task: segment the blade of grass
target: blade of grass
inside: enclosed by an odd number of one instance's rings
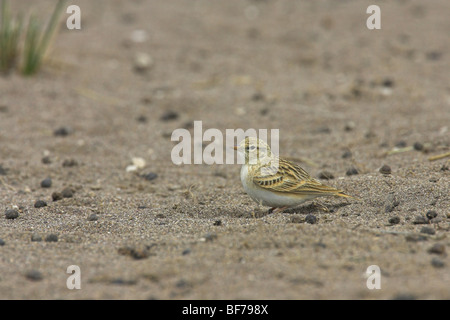
[[[23,19],[20,15],[17,21],[12,19],[9,7],[9,2],[6,0],[2,0],[1,9],[0,41],[0,72],[6,73],[15,67],[19,53],[19,43],[20,37],[22,30],[22,23]]]

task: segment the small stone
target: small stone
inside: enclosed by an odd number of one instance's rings
[[[418,234],[409,234],[405,236],[406,241],[414,242],[425,241],[428,239],[426,236]]]
[[[442,53],[437,51],[430,51],[432,52],[427,52],[426,54],[426,58],[429,60],[434,61],[438,60],[442,57]]]
[[[64,198],[62,194],[63,193],[57,192],[53,192],[52,195],[52,199],[53,201],[57,201],[62,199]]]
[[[125,246],[127,247],[122,247],[118,249],[118,254],[129,256],[137,260],[144,259],[150,256],[149,246],[136,247],[132,246]]]
[[[4,175],[3,176],[7,174],[8,169],[4,168],[1,164],[0,166],[0,175]]]
[[[177,113],[173,111],[166,111],[160,118],[161,121],[170,121],[178,119],[179,116],[178,113]]]
[[[310,224],[314,224],[318,221],[317,220],[316,216],[312,214],[308,214],[305,218],[305,222]]]
[[[422,151],[424,149],[424,145],[423,144],[419,142],[415,142],[413,146],[415,150],[420,151]]]
[[[51,160],[49,156],[44,156],[41,160],[43,164],[51,164],[52,161]]]
[[[445,245],[440,243],[435,243],[432,247],[427,250],[428,253],[432,254],[445,255],[446,251]]]
[[[41,181],[41,187],[44,188],[50,188],[52,184],[52,182],[51,178],[47,178]]]
[[[137,121],[141,123],[147,123],[148,121],[147,117],[143,115],[141,115],[135,119],[137,120]]]
[[[153,59],[149,54],[145,53],[137,53],[135,57],[134,58],[134,70],[141,73],[148,71],[153,65]]]
[[[437,213],[436,211],[432,210],[431,210],[426,213],[426,217],[430,220],[436,218],[438,214]]]
[[[183,250],[182,255],[186,255],[191,253],[191,249],[187,248],[188,249]]]
[[[31,239],[32,242],[38,242],[42,241],[42,237],[38,234],[32,234]]]
[[[440,169],[440,171],[449,171],[449,167],[445,164],[443,164],[443,165]]]
[[[69,127],[60,127],[54,131],[54,136],[66,137],[67,136],[72,133],[73,130]]]
[[[150,181],[151,181],[157,178],[159,176],[155,173],[151,172],[150,173],[142,174],[141,177],[143,177],[145,180]]]
[[[50,234],[46,236],[45,241],[48,242],[57,242],[58,240],[58,236],[55,234]]]
[[[382,85],[383,87],[387,87],[390,88],[394,86],[394,81],[391,79],[387,78],[383,80]]]
[[[394,225],[400,223],[400,218],[398,216],[394,216],[390,218],[389,218],[388,222],[392,225]]]
[[[75,191],[71,188],[66,188],[62,190],[61,195],[65,198],[72,198],[74,194]]]
[[[254,101],[261,101],[265,99],[265,97],[262,93],[258,92],[257,92],[253,94],[251,98]]]
[[[418,216],[414,219],[413,224],[427,224],[429,223],[428,219],[424,218],[426,217],[420,216]]]
[[[400,141],[398,141],[395,145],[395,147],[399,148],[403,148],[407,146],[407,145],[406,141],[402,140]]]
[[[346,171],[346,175],[350,176],[353,175],[357,175],[359,173],[356,167],[353,166]]]
[[[387,165],[383,165],[379,170],[379,172],[386,175],[391,174],[391,167]]]
[[[327,171],[323,171],[319,173],[318,177],[319,179],[323,179],[327,180],[334,179],[334,175],[331,172]]]
[[[78,162],[74,159],[66,159],[65,161],[64,159],[62,166],[65,167],[73,167],[78,165]]]
[[[0,238],[0,246],[4,246],[5,245],[5,241],[4,240]]]
[[[356,126],[355,122],[351,121],[350,121],[346,123],[344,127],[344,130],[348,132],[354,130]]]
[[[97,221],[98,219],[98,218],[97,214],[93,213],[91,214],[90,214],[87,220],[90,221]]]
[[[434,228],[426,226],[425,226],[421,228],[420,233],[428,234],[430,235],[434,235],[436,233],[434,229]]]
[[[17,210],[11,209],[9,209],[5,211],[5,218],[8,219],[15,219],[19,217],[19,212]]]
[[[25,276],[28,280],[35,281],[39,281],[43,279],[43,276],[41,272],[37,270],[29,270],[25,275]]]
[[[37,200],[34,205],[35,208],[39,208],[46,207],[47,205],[47,203],[45,201],[41,200]]]
[[[222,226],[222,221],[220,220],[216,220],[215,222],[214,220],[213,226]]]
[[[344,159],[348,159],[352,157],[352,152],[348,150],[347,150],[342,154],[342,158]]]
[[[441,259],[437,257],[433,257],[431,261],[431,265],[436,268],[441,268],[445,267],[445,263]]]

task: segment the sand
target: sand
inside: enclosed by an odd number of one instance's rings
[[[450,299],[450,200],[449,157],[430,162],[430,157],[450,152],[450,39],[449,1],[381,1],[381,30],[366,29],[368,1],[136,1],[76,1],[81,9],[81,30],[66,30],[64,19],[47,61],[38,75],[26,78],[18,74],[0,77],[0,240],[0,299]],[[361,199],[324,198],[278,214],[269,214],[246,195],[239,180],[240,165],[174,165],[171,158],[173,130],[186,127],[193,135],[192,123],[201,120],[204,129],[280,129],[280,153],[295,160],[315,177],[328,170],[335,178],[322,181]],[[67,289],[68,266],[77,265],[81,273],[81,289]],[[368,289],[367,269],[374,264],[380,269],[380,289]],[[32,5],[42,18],[50,15],[52,0]],[[136,157],[145,160],[145,167],[127,173],[126,169]],[[53,202],[52,194],[69,187],[74,195]],[[14,12],[30,7],[27,1],[14,1]],[[16,208],[19,217],[6,220],[5,211]],[[49,177],[53,181],[49,188],[41,188],[41,181]],[[384,164],[391,168],[391,174],[379,173]],[[47,206],[35,208],[36,200],[46,201]],[[53,233],[57,241],[45,241]]]

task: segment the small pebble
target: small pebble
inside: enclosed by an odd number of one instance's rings
[[[437,257],[433,257],[431,261],[431,265],[436,268],[441,268],[445,267],[445,263],[441,259]]]
[[[19,217],[19,212],[17,210],[11,209],[9,209],[5,211],[5,218],[8,219],[15,219]]]
[[[428,219],[424,218],[426,217],[420,216],[418,216],[414,219],[413,224],[427,224],[429,223]]]
[[[151,172],[150,173],[142,174],[141,177],[143,177],[145,180],[150,181],[151,181],[157,178],[159,176],[155,173]]]
[[[394,225],[400,223],[400,218],[398,216],[394,216],[390,218],[389,218],[388,222],[392,225]]]
[[[218,220],[214,221],[213,225],[216,226],[221,226],[222,225],[222,221],[221,220]]]
[[[177,113],[173,111],[166,111],[160,118],[161,121],[169,121],[178,119],[179,116],[178,113]]]
[[[436,218],[438,214],[437,213],[436,211],[432,210],[431,210],[426,213],[426,217],[430,220]]]
[[[3,176],[7,174],[7,169],[5,168],[1,165],[0,166],[0,175],[4,175]]]
[[[75,191],[71,188],[66,188],[62,190],[61,195],[65,198],[72,198],[74,194]]]
[[[420,151],[422,151],[424,148],[423,144],[419,142],[415,142],[413,146],[415,150]]]
[[[43,276],[41,272],[37,270],[29,270],[25,275],[25,277],[29,280],[35,281],[39,281],[43,279]]]
[[[57,201],[62,199],[64,198],[62,194],[63,193],[57,192],[53,192],[52,195],[52,199],[53,201]]]
[[[90,221],[97,221],[98,219],[98,218],[97,214],[93,213],[91,214],[90,214],[87,220]]]
[[[387,165],[383,165],[379,170],[379,172],[386,175],[391,174],[391,167]]]
[[[342,154],[342,158],[345,159],[347,159],[352,157],[352,152],[348,150],[347,150]]]
[[[327,180],[334,179],[334,175],[331,172],[327,171],[323,171],[319,173],[318,177],[319,179],[323,179]]]
[[[52,184],[52,182],[51,178],[47,178],[41,181],[41,187],[44,188],[50,188]]]
[[[60,127],[54,131],[54,136],[66,137],[67,136],[72,133],[73,130],[71,128],[67,127]]]
[[[310,224],[314,224],[318,221],[317,220],[316,216],[312,214],[308,214],[305,218],[305,222]]]
[[[78,165],[78,162],[74,159],[66,159],[65,161],[64,159],[62,166],[65,167],[73,167]]]
[[[431,254],[434,254],[445,255],[446,252],[445,245],[440,243],[436,243],[430,248],[429,248],[427,252]]]
[[[42,237],[38,234],[32,234],[31,239],[32,242],[38,242],[42,241]]]
[[[430,235],[434,235],[436,233],[434,229],[434,228],[426,226],[425,226],[421,228],[420,233],[428,234]]]
[[[265,99],[265,97],[262,93],[258,92],[257,92],[253,94],[251,98],[254,101],[261,101]]]
[[[406,241],[414,242],[425,241],[429,239],[426,236],[418,234],[409,234],[405,236]]]
[[[383,80],[382,85],[382,86],[391,88],[392,87],[394,86],[394,81],[391,79],[387,78]]]
[[[148,121],[147,117],[143,115],[140,115],[136,120],[141,123],[147,123]]]
[[[41,160],[43,164],[51,164],[52,161],[51,160],[49,156],[44,156]]]
[[[344,127],[344,130],[348,132],[354,130],[356,126],[355,122],[351,121],[350,121],[346,123]]]
[[[4,246],[5,245],[5,241],[4,240],[0,238],[0,246]]]
[[[137,53],[134,59],[134,70],[142,73],[148,71],[153,65],[154,64],[153,59],[149,54],[145,53]]]
[[[426,53],[426,58],[429,60],[434,61],[438,60],[442,57],[442,53],[437,51],[431,51]]]
[[[35,209],[36,208],[46,207],[47,205],[47,203],[45,201],[41,200],[37,200],[34,205]]]
[[[395,147],[399,148],[403,148],[407,146],[407,142],[403,140],[399,141],[395,144]]]
[[[357,175],[359,173],[356,167],[352,166],[354,167],[349,168],[346,173],[346,175],[350,176],[353,175]]]
[[[137,247],[131,246],[125,246],[127,247],[122,247],[118,249],[118,254],[129,256],[137,260],[148,258],[150,255],[149,247],[147,246],[141,246]]]
[[[188,249],[183,250],[182,255],[186,255],[191,253],[191,249],[187,248]]]
[[[57,242],[58,240],[58,236],[55,234],[49,234],[45,239],[46,242]]]

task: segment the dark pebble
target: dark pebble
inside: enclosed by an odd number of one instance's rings
[[[445,164],[443,164],[443,165],[440,169],[440,171],[449,171],[449,167]]]
[[[43,279],[43,276],[41,272],[37,270],[29,270],[25,275],[25,277],[29,280],[35,281],[39,281]]]
[[[319,173],[318,177],[319,179],[323,179],[327,180],[334,179],[334,175],[331,172],[327,171],[323,171]]]
[[[8,106],[4,105],[0,105],[0,112],[3,113],[7,113],[9,110]]]
[[[429,60],[434,61],[438,60],[442,57],[442,53],[437,51],[432,51],[427,53],[426,54],[426,58]]]
[[[129,256],[137,260],[144,259],[150,256],[150,252],[148,247],[147,246],[141,247],[135,247],[125,246],[127,247],[122,247],[118,249],[118,254]]]
[[[436,211],[432,210],[431,210],[426,213],[426,217],[430,220],[436,218],[438,214],[437,213]]]
[[[445,245],[440,243],[436,243],[430,248],[429,248],[427,252],[431,254],[434,254],[445,255],[446,251]]]
[[[142,174],[141,177],[143,177],[145,180],[150,181],[155,179],[159,176],[155,173],[151,172],[150,173]]]
[[[10,209],[5,211],[5,218],[8,219],[15,219],[19,217],[19,213],[18,211],[13,209]]]
[[[41,160],[43,164],[51,164],[52,161],[51,160],[49,156],[46,156],[41,159]]]
[[[421,228],[420,233],[428,234],[430,235],[434,235],[436,233],[434,229],[434,228],[426,226],[425,226]]]
[[[222,221],[221,220],[218,220],[214,221],[213,225],[216,226],[221,226],[222,225]]]
[[[51,178],[47,178],[41,181],[41,187],[44,188],[50,188],[52,186],[52,182]]]
[[[65,137],[72,133],[72,129],[68,127],[60,127],[54,131],[54,135],[56,136]]]
[[[350,176],[353,175],[357,175],[359,173],[356,167],[352,167],[348,169],[346,173],[346,175]]]
[[[4,175],[3,176],[7,174],[8,169],[4,168],[1,164],[0,166],[0,175]]]
[[[172,111],[168,111],[164,113],[160,118],[161,121],[169,121],[178,119],[179,116],[177,112]]]
[[[311,224],[315,224],[317,221],[316,215],[315,217],[313,214],[308,214],[307,216],[306,214],[305,221],[305,222]]]
[[[63,197],[62,193],[58,192],[53,192],[52,195],[52,199],[53,201],[57,201],[63,199]]]
[[[409,293],[400,293],[393,297],[393,300],[415,300],[418,298],[414,295]]]
[[[57,242],[58,240],[58,236],[55,234],[49,234],[45,239],[46,242]]]
[[[38,242],[42,241],[42,237],[40,235],[36,234],[32,234],[31,239],[32,242]]]
[[[257,92],[253,94],[251,98],[254,101],[261,101],[265,99],[265,97],[262,93],[258,92]]]
[[[445,263],[441,259],[437,257],[433,257],[431,261],[431,265],[436,268],[441,268],[445,267]]]
[[[72,198],[74,194],[75,191],[71,188],[67,188],[63,189],[61,193],[64,198]]]
[[[143,115],[140,115],[136,120],[141,123],[147,123],[148,121],[147,117]]]
[[[113,278],[110,283],[112,284],[119,285],[134,285],[138,282],[137,281],[136,279],[131,279],[117,278]]]
[[[395,147],[399,148],[403,148],[407,146],[407,142],[402,140],[400,141],[398,141],[395,145]]]
[[[398,216],[394,216],[390,218],[389,218],[388,222],[392,225],[394,225],[400,223],[400,218]]]
[[[187,248],[188,249],[183,250],[182,255],[186,255],[191,253],[191,249]]]
[[[424,148],[423,144],[419,142],[415,142],[413,146],[415,150],[420,151],[422,151]]]
[[[380,173],[388,175],[389,174],[391,174],[391,167],[387,165],[383,165],[379,170]]]
[[[418,216],[414,219],[413,224],[427,224],[429,223],[428,219],[424,218],[426,217],[420,216]]]
[[[41,200],[37,200],[34,205],[35,209],[36,208],[46,207],[47,205],[47,203],[45,201]]]
[[[90,221],[97,221],[98,219],[98,218],[97,214],[93,213],[91,214],[90,214],[87,220]]]
[[[382,85],[382,86],[391,88],[392,87],[394,86],[394,81],[391,79],[387,78],[383,80]]]
[[[65,161],[64,159],[62,166],[65,167],[73,167],[78,165],[78,162],[74,159],[66,159]]]
[[[348,150],[347,150],[342,154],[342,158],[345,159],[347,159],[352,157],[352,152]]]
[[[2,239],[0,239],[0,246],[4,246],[5,245],[5,241]]]

